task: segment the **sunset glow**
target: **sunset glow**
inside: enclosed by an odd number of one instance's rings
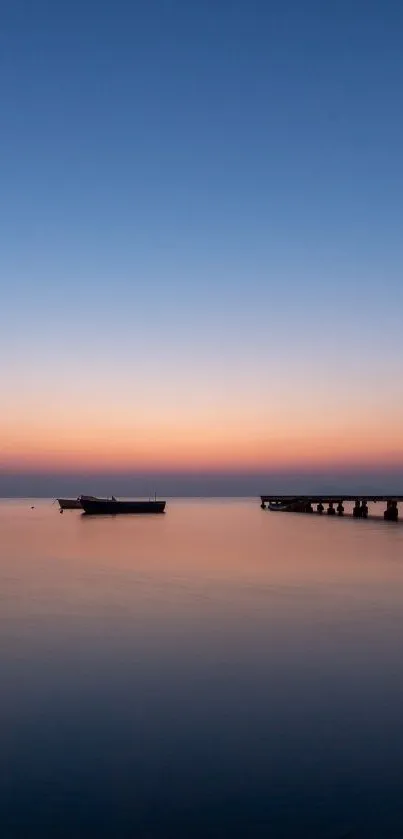
[[[8,431],[1,429],[3,440],[2,467],[12,469],[36,468],[71,470],[86,468],[92,470],[118,469],[217,470],[221,469],[256,470],[311,466],[315,468],[342,465],[396,465],[403,462],[403,450],[400,427],[389,428],[387,439],[383,440],[378,428],[350,428],[346,431],[331,430],[326,434],[316,429],[302,431],[292,427],[279,429],[259,426],[240,429],[234,425],[218,422],[211,428],[201,423],[197,426],[151,427],[130,426],[123,423],[112,425],[87,425],[81,429],[75,426],[37,428],[34,437],[31,428],[23,427]]]

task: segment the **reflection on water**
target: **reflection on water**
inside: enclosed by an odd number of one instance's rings
[[[403,527],[373,520],[365,522],[263,512],[256,501],[171,501],[164,517],[87,519],[76,512],[60,514],[48,501],[0,503],[0,663],[1,681],[0,822],[4,839],[102,837],[161,839],[200,837],[360,837],[382,839],[403,837],[403,666]]]

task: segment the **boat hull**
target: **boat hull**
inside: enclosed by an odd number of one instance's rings
[[[85,513],[89,515],[109,515],[132,514],[160,514],[165,512],[166,501],[122,501],[101,499],[93,500],[81,498],[81,506]]]
[[[81,503],[79,499],[72,499],[58,498],[57,500],[59,504],[61,510],[74,509],[81,509]]]
[[[282,503],[280,502],[269,502],[268,507],[270,511],[281,512],[306,512],[307,503],[303,501],[296,500],[293,502]]]

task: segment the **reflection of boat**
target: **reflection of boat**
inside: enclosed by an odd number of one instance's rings
[[[156,514],[163,513],[166,505],[166,501],[148,500],[128,500],[120,501],[113,497],[110,499],[93,498],[88,496],[80,496],[81,506],[85,513],[91,515],[107,515],[130,514]]]
[[[58,498],[57,500],[59,504],[61,510],[72,509],[81,509],[81,503],[79,499],[74,499]]]

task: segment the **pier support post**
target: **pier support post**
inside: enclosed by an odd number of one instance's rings
[[[329,515],[335,515],[334,503],[333,502],[329,502],[327,513]]]
[[[361,504],[361,517],[365,519],[368,517],[368,505],[366,500],[363,500]]]
[[[340,501],[337,507],[337,512],[339,516],[343,516],[344,514],[344,507],[342,501]]]
[[[317,505],[317,513],[321,515],[323,514],[324,510],[324,506],[321,501]]]
[[[398,506],[396,501],[392,500],[387,500],[387,507],[384,513],[384,519],[388,521],[398,521]]]
[[[361,516],[361,504],[359,499],[357,499],[356,498],[355,503],[353,510],[353,517],[360,518]]]
[[[260,507],[261,505],[261,509],[265,510],[266,508],[264,501],[262,501]]]

